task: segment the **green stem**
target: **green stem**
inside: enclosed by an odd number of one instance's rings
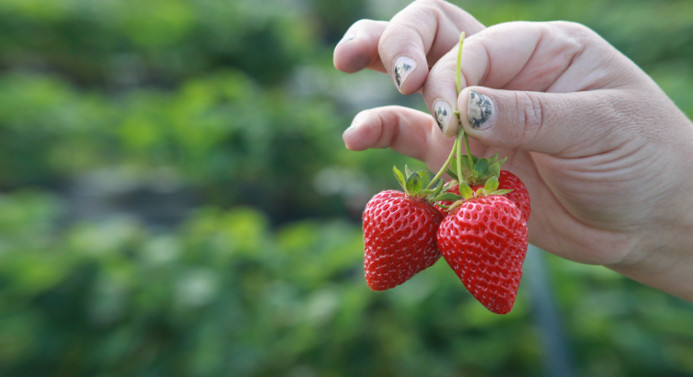
[[[453,158],[455,157],[457,148],[460,140],[456,138],[455,142],[447,159],[441,168],[431,180],[425,190],[430,190],[442,176],[447,170]]]
[[[460,41],[459,41],[456,65],[457,70],[456,77],[456,83],[457,93],[459,97],[459,95],[462,89],[461,86],[461,60],[464,38],[465,40],[465,32],[462,32],[460,36]]]
[[[432,189],[437,182],[447,170],[453,158],[457,157],[456,160],[456,169],[458,177],[458,180],[462,180],[464,177],[462,173],[462,163],[461,159],[462,153],[462,144],[464,143],[465,150],[467,151],[470,166],[473,166],[473,160],[470,152],[468,138],[466,134],[461,127],[460,127],[451,151],[446,161],[427,186],[426,190]],[[457,94],[461,93],[461,56],[465,37],[465,33],[462,31],[460,38],[457,57],[457,69],[456,78]],[[456,111],[455,115],[459,118],[459,115]]]
[[[464,131],[462,127],[460,126],[457,137],[457,170],[458,178],[462,180],[462,164],[461,159],[462,155],[461,150],[461,141],[458,141],[463,137],[464,139],[464,145],[468,161],[468,167],[473,168],[474,164],[469,145],[468,135]],[[461,83],[461,59],[465,36],[465,32],[461,32],[460,39],[458,47],[456,71],[456,77],[457,95],[459,96],[462,90]],[[457,113],[459,123],[461,126],[461,121],[459,118],[459,113]]]
[[[468,135],[462,131],[462,133],[464,133],[464,144],[469,166],[472,168],[474,167],[474,163],[473,156],[470,149],[469,143],[469,139]]]
[[[462,139],[464,136],[464,143],[467,148],[467,141],[466,134],[460,127],[460,131],[459,131],[455,141],[456,151],[457,158],[456,159],[457,169],[458,181],[461,183],[463,179],[466,181],[463,174],[462,167]]]

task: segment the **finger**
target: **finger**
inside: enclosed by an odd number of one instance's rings
[[[438,130],[434,120],[429,114],[409,108],[400,106],[384,106],[360,112],[354,119],[351,126],[344,132],[343,137],[346,147],[351,150],[365,150],[371,148],[390,148],[401,154],[424,161],[431,166],[440,166],[449,152],[452,140],[443,136]]]
[[[378,53],[383,66],[391,75],[394,82],[401,93],[410,94],[420,90],[426,80],[429,65],[433,64],[456,44],[461,30],[470,35],[483,30],[484,26],[471,15],[457,7],[447,2],[439,0],[422,0],[416,1],[394,16],[388,25],[379,41]]]
[[[459,122],[458,118],[455,114],[457,107],[456,101],[457,97],[457,74],[456,61],[458,48],[454,48],[434,65],[429,73],[427,81],[424,86],[423,92],[425,101],[429,110],[433,115],[439,129],[446,136],[450,137],[455,136],[459,127]],[[462,87],[466,86],[466,80],[460,76]]]
[[[605,147],[621,145],[629,137],[624,132],[618,133],[619,124],[630,124],[635,121],[632,115],[632,105],[628,104],[629,95],[623,95],[621,90],[600,90],[569,93],[551,93],[494,89],[483,87],[467,87],[461,93],[458,104],[460,110],[462,126],[469,135],[485,145],[496,148],[537,152],[565,157],[576,157],[600,153]]]
[[[333,55],[333,64],[338,70],[349,73],[353,73],[367,68],[382,72],[386,72],[378,55],[378,42],[387,25],[386,21],[363,20],[359,20],[350,27],[336,46]]]
[[[561,76],[566,75],[580,66],[584,72],[588,68],[576,63],[576,58],[584,52],[588,33],[586,28],[576,24],[561,22],[546,23],[522,22],[513,22],[493,26],[465,39],[461,59],[462,87],[469,85],[482,85],[487,87],[541,91],[559,90],[563,91],[580,90],[588,85],[581,79],[573,81],[572,86],[568,84],[557,85]],[[456,110],[457,98],[457,90],[455,84],[457,73],[457,49],[455,48],[443,57],[432,67],[423,91],[425,102],[433,114],[440,113],[444,108],[448,113]],[[455,117],[439,118],[441,128],[445,134],[450,136],[456,134],[459,123]],[[588,65],[593,67],[598,59],[594,58]]]

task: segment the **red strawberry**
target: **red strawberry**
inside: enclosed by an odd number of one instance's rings
[[[503,314],[508,313],[513,306],[522,274],[522,265],[527,251],[528,241],[526,222],[517,206],[505,196],[492,195],[469,199],[453,210],[440,224],[437,235],[438,245],[440,252],[471,294],[488,309],[494,313]]]
[[[420,271],[434,264],[441,257],[437,245],[437,229],[443,217],[432,205],[423,199],[412,197],[400,191],[388,190],[376,194],[368,203],[363,215],[363,226],[365,253],[365,273],[368,286],[373,290],[385,290],[403,283]]]
[[[501,170],[498,179],[498,190],[511,190],[513,191],[503,195],[516,204],[522,213],[524,219],[528,221],[531,211],[529,194],[524,184],[517,176],[510,172],[505,170]],[[444,206],[449,206],[454,202],[450,201],[441,201],[442,206],[436,205],[437,209],[447,215],[447,213]],[[446,191],[448,192],[460,195],[459,185],[455,185]],[[483,185],[471,186],[474,192],[483,187]]]
[[[513,190],[505,195],[503,195],[512,201],[520,210],[525,220],[528,222],[531,210],[529,194],[525,186],[519,177],[506,170],[501,170],[498,178],[499,182],[499,190],[504,189]],[[476,188],[474,188],[475,192]]]

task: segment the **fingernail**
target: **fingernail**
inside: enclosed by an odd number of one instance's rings
[[[453,118],[453,112],[451,106],[446,102],[442,100],[437,100],[433,103],[434,115],[438,126],[443,133],[447,135],[449,130],[452,125]]]
[[[401,89],[406,79],[409,75],[417,66],[416,62],[412,59],[408,57],[404,56],[400,56],[395,60],[394,65],[394,71],[397,87]]]
[[[364,123],[365,123],[365,117],[367,116],[362,113],[358,113],[354,118],[349,126],[343,133],[344,134],[350,133],[354,131],[358,128]]]
[[[354,33],[346,33],[342,38],[337,44],[339,44],[353,40],[357,37],[356,36]]]
[[[355,122],[357,121],[355,120],[349,125],[350,126],[343,131],[343,135],[346,135],[353,132],[358,126],[359,125]]]
[[[496,110],[494,102],[490,97],[474,91],[470,91],[467,110],[468,119],[472,128],[481,130],[489,127],[494,124],[495,120]]]

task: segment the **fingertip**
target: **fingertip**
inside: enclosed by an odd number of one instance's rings
[[[369,53],[369,49],[367,45],[364,45],[364,41],[359,39],[357,34],[353,33],[347,33],[335,47],[333,54],[333,65],[338,70],[347,73],[354,73],[364,69],[367,67],[372,59]]]
[[[355,151],[363,150],[364,149],[359,142],[359,139],[357,133],[357,131],[352,125],[343,132],[342,137],[345,147],[350,150]]]
[[[356,34],[352,32],[347,32],[337,44],[338,45],[356,39]]]
[[[353,120],[351,124],[343,133],[342,137],[346,148],[353,151],[361,151],[369,148],[369,142],[372,138],[372,127],[369,126],[369,120],[366,112],[360,112]]]
[[[343,37],[336,45],[333,54],[333,65],[339,70],[348,73],[354,73],[367,68],[373,69],[379,71],[384,71],[378,52],[378,44],[382,34],[386,27],[387,23],[383,21],[378,21],[363,19],[353,24],[346,32]]]
[[[451,137],[457,134],[459,127],[459,120],[457,86],[456,49],[453,49],[440,59],[430,70],[423,89],[424,98],[442,133],[446,136]],[[463,80],[459,82],[459,86],[464,86],[466,82],[463,77],[459,77]]]

